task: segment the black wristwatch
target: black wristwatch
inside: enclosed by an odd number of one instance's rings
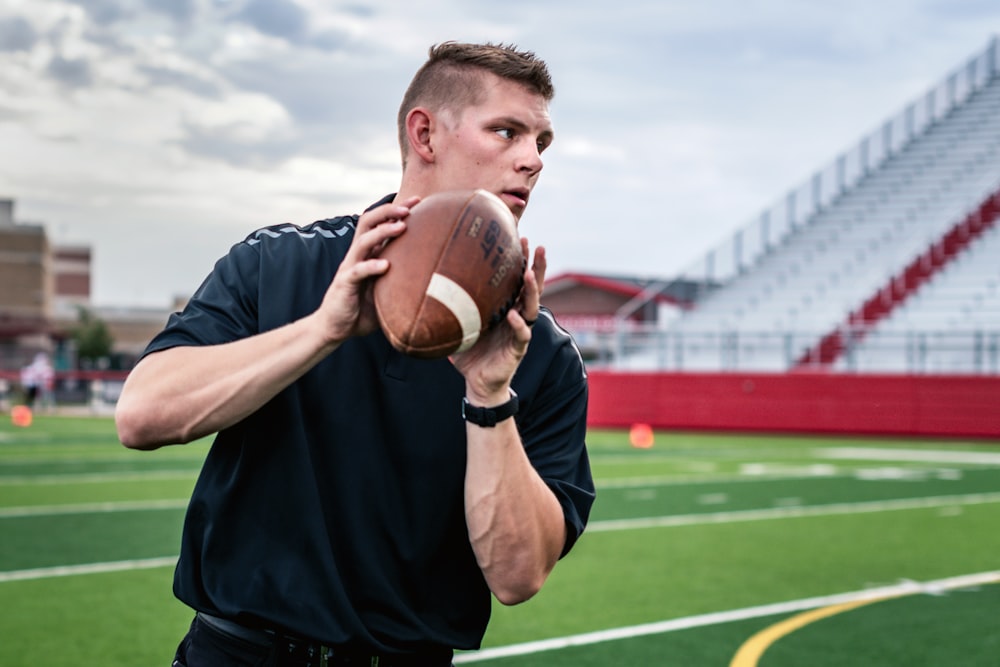
[[[470,423],[483,427],[493,427],[498,423],[515,415],[518,410],[518,397],[514,390],[510,388],[510,399],[505,403],[492,407],[481,407],[473,406],[464,396],[462,403],[462,414],[464,419]]]

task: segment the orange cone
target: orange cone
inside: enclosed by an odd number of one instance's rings
[[[32,424],[33,416],[32,412],[29,406],[25,405],[17,405],[12,408],[11,413],[11,420],[14,425],[20,427],[28,427]]]
[[[653,447],[654,441],[654,434],[650,425],[645,423],[635,423],[630,427],[629,438],[630,442],[633,447],[643,449],[648,449]]]

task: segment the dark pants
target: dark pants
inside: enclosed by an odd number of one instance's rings
[[[422,667],[446,667],[451,665],[450,658],[439,656],[423,658],[416,656],[381,656],[361,655],[324,648],[313,642],[271,633],[254,641],[223,631],[196,615],[187,634],[178,647],[172,667]]]

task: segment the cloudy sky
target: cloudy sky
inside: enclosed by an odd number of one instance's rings
[[[17,220],[44,223],[56,242],[89,244],[94,249],[94,301],[101,305],[162,305],[195,289],[218,256],[256,227],[357,212],[399,184],[395,113],[403,90],[432,43],[447,40],[513,42],[548,61],[558,90],[551,109],[557,136],[531,206],[522,221],[522,234],[548,247],[552,272],[581,271],[667,277],[677,273],[987,46],[1000,29],[1000,4],[994,0],[621,0],[609,3],[590,0],[374,0],[0,0],[0,198],[15,198]]]

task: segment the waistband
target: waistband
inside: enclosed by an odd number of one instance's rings
[[[293,653],[320,667],[448,667],[452,665],[453,651],[448,649],[414,654],[374,654],[347,647],[327,646],[316,641],[271,630],[249,627],[231,620],[197,611],[197,617],[204,623],[218,631],[227,634],[264,649],[278,648],[280,653]]]
[[[202,612],[197,612],[198,618],[215,629],[263,648],[269,647],[274,643],[277,633],[272,631],[262,630],[245,626],[227,619],[215,616]]]

